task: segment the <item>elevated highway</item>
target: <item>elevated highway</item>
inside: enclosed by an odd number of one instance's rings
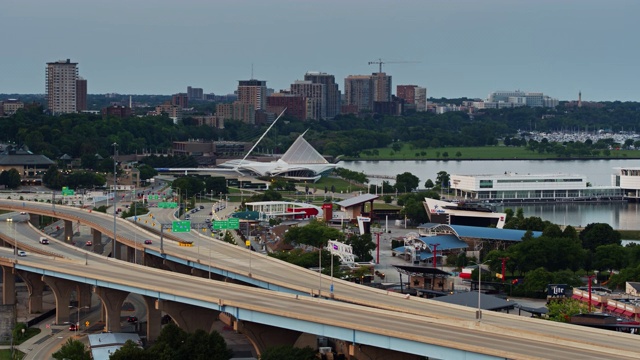
[[[231,245],[192,233],[181,234],[184,238],[194,242],[195,248],[182,248],[171,242],[166,242],[163,253],[159,251],[157,237],[152,246],[143,246],[140,241],[130,241],[135,237],[141,238],[152,236],[123,219],[118,219],[118,241],[130,246],[144,247],[146,254],[156,256],[207,272],[210,267],[212,273],[267,288],[285,291],[291,294],[283,294],[246,287],[234,287],[232,291],[242,298],[257,290],[264,301],[266,294],[277,296],[268,301],[279,302],[283,299],[309,301],[318,306],[337,306],[340,310],[325,310],[330,312],[343,311],[336,324],[352,323],[350,343],[365,344],[360,338],[355,339],[353,330],[361,325],[372,326],[368,330],[386,333],[397,328],[406,334],[396,336],[405,340],[409,337],[417,342],[466,353],[511,358],[557,358],[571,355],[589,358],[637,358],[634,337],[626,334],[520,317],[503,313],[485,312],[481,323],[475,321],[475,309],[443,304],[420,298],[405,299],[403,296],[334,279]],[[107,229],[114,219],[110,216],[74,208],[56,206],[56,214],[52,214],[51,205],[47,204],[0,200],[0,208],[50,215],[63,219],[76,221],[100,229]],[[406,344],[395,345],[395,336],[382,338],[377,337],[370,343],[390,349],[441,358],[460,358],[456,356],[441,356],[445,350],[422,347],[418,352],[407,351],[413,347]],[[283,317],[321,323],[325,308],[299,310],[297,306],[290,304],[289,313]],[[221,300],[229,306],[227,299],[237,300],[241,303],[232,302],[235,316],[240,320],[246,305],[236,298],[224,295],[212,299],[214,305]],[[156,288],[149,289],[145,278],[134,279],[126,287],[147,294],[148,290],[155,294]],[[330,335],[325,328],[315,330],[310,326],[305,332],[342,339],[346,337],[337,330]],[[119,271],[127,267],[114,264],[112,259],[100,259],[95,262],[106,261],[106,272]],[[273,318],[273,312],[263,309],[269,316],[257,316],[251,320],[267,319],[274,324],[282,324],[282,319]],[[301,294],[329,297],[329,287],[333,280],[335,301],[308,297]],[[204,281],[212,287],[231,285],[187,276],[197,282]],[[168,292],[173,283],[161,285],[169,299],[176,299],[176,294]],[[104,284],[95,282],[98,278],[85,280],[73,277],[74,281],[84,281],[95,286]],[[43,267],[20,268],[28,271],[55,271]],[[408,319],[416,319],[415,329],[405,323]],[[17,268],[32,259],[18,259]],[[154,280],[161,284],[165,279],[161,277]],[[380,312],[390,316],[378,318]],[[553,355],[546,351],[559,351]],[[168,272],[160,271],[166,278]],[[425,335],[433,340],[422,339]],[[69,276],[78,274],[64,273]],[[180,274],[170,273],[173,277]],[[360,309],[361,313],[351,309]],[[63,273],[60,268],[56,272]]]

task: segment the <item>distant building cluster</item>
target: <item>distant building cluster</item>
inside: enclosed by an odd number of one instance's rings
[[[498,91],[490,93],[486,101],[474,103],[476,108],[491,109],[512,108],[524,106],[533,107],[543,107],[552,108],[558,105],[558,99],[553,98],[538,92],[525,92],[518,90],[513,91]]]
[[[288,88],[277,92],[267,87],[267,81],[258,79],[240,80],[234,93],[225,95],[206,94],[203,88],[188,86],[185,92],[173,94],[170,100],[156,107],[146,115],[167,115],[177,123],[187,116],[197,123],[224,128],[224,120],[238,120],[248,124],[271,123],[285,108],[287,117],[302,120],[329,120],[341,114],[361,115],[369,113],[397,116],[409,113],[430,111],[439,114],[451,111],[469,112],[470,116],[478,110],[523,107],[556,107],[559,100],[538,92],[527,92],[519,90],[491,92],[485,100],[476,99],[455,104],[428,103],[427,87],[411,84],[396,85],[396,95],[392,94],[392,76],[382,71],[382,64],[387,63],[380,60],[368,63],[380,65],[379,71],[366,75],[349,75],[344,80],[344,94],[340,90],[334,75],[323,72],[311,71],[305,73],[302,80],[295,80]],[[78,64],[67,59],[47,63],[46,80],[47,110],[52,114],[60,114],[82,112],[98,113],[87,109],[87,81],[78,75]],[[133,115],[131,98],[128,105],[113,103],[99,112],[104,116],[126,118]],[[191,116],[195,109],[189,105],[201,101],[212,101],[217,103],[215,113],[202,116]],[[8,99],[0,104],[0,116],[10,116],[25,105],[17,99]],[[601,105],[597,103],[582,102],[580,93],[578,100],[566,103],[565,107],[596,107]],[[118,94],[106,94],[107,97],[114,97]],[[135,104],[137,108],[148,104]]]

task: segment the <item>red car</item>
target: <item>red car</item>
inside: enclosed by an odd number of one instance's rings
[[[152,240],[146,239],[148,240],[144,240],[144,244],[152,244]]]
[[[87,241],[85,244],[85,246],[92,246],[92,241]]]
[[[69,331],[77,331],[78,329],[77,325],[74,323],[73,323],[69,325]]]

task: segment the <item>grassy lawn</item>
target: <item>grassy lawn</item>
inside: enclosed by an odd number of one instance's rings
[[[367,155],[361,151],[359,160],[380,160],[384,159],[393,160],[454,160],[458,159],[463,160],[467,160],[471,159],[478,160],[519,159],[557,159],[558,157],[553,154],[540,154],[530,151],[523,147],[490,146],[480,147],[454,147],[440,148],[418,149],[413,148],[408,144],[403,144],[402,150],[395,152],[391,147],[374,149],[378,151],[378,155]],[[602,155],[602,158],[617,159],[625,159],[640,158],[640,151],[634,150],[613,150],[608,158]],[[344,160],[357,160],[355,159],[346,157]],[[447,157],[443,156],[444,152],[448,153]],[[461,156],[455,156],[459,151]],[[571,159],[577,159],[575,156]]]
[[[11,353],[12,353],[11,349],[0,349],[0,360],[12,360]],[[12,359],[23,359],[25,354],[20,351],[16,350],[15,351],[15,357]]]
[[[640,240],[640,230],[619,230],[617,231],[621,234],[621,238],[627,240]]]

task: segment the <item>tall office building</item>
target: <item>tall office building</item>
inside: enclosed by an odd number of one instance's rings
[[[325,108],[324,113],[325,113],[324,118],[331,119],[340,113],[341,95],[338,86],[335,82],[335,76],[321,72],[307,72],[304,77],[304,81],[310,81],[315,84],[321,84],[325,85],[323,97],[324,97]]]
[[[373,111],[373,83],[371,75],[349,75],[345,80],[345,101],[348,108],[351,105],[356,106],[358,112],[365,110]]]
[[[76,104],[77,100],[76,95],[76,89],[78,74],[77,63],[73,63],[68,59],[47,63],[46,74],[46,88],[47,106],[49,111],[54,114],[73,113],[77,112]]]
[[[87,80],[79,76],[76,82],[76,111],[81,112],[87,110]]]
[[[242,104],[248,104],[253,105],[255,110],[266,110],[267,90],[266,81],[252,79],[250,80],[240,80],[237,91],[238,98],[238,102]]]
[[[293,84],[291,84],[291,94],[298,95],[304,97],[306,101],[306,114],[305,119],[309,119],[318,120],[327,118],[326,113],[326,105],[325,100],[326,88],[325,84],[315,83],[311,81],[297,81]]]

